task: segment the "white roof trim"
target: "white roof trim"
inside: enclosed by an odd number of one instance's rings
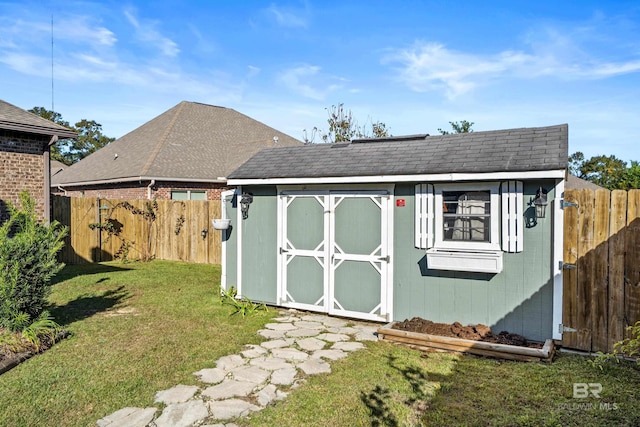
[[[52,184],[52,186],[61,187],[82,186],[129,182],[144,181],[149,181],[153,180],[162,182],[163,181],[183,182],[216,183],[226,184],[227,180],[223,178],[213,179],[187,178],[157,177],[139,176],[141,177],[136,177],[120,178],[103,180],[85,181],[64,183]]]
[[[533,171],[521,172],[506,172],[472,173],[427,174],[405,175],[354,176],[342,177],[327,177],[279,178],[253,179],[228,179],[227,184],[232,186],[243,185],[250,185],[269,184],[273,185],[298,184],[310,184],[361,183],[406,182],[451,182],[484,180],[482,181],[506,180],[547,179],[556,178],[561,179],[565,178],[566,170],[560,170]]]

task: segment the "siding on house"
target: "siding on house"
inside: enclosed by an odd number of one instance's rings
[[[50,136],[31,135],[12,131],[0,130],[0,188],[0,222],[8,217],[7,202],[19,207],[19,195],[21,191],[26,190],[34,200],[36,205],[36,211],[40,220],[44,220],[45,202],[44,198],[45,168],[43,152],[48,150],[48,143]]]

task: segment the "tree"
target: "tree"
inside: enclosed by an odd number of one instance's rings
[[[631,172],[627,167],[627,163],[613,155],[609,156],[602,155],[594,156],[589,159],[585,159],[583,152],[575,152],[569,158],[569,169],[571,173],[581,178],[611,190],[616,189],[628,189],[631,184],[633,174],[637,168],[637,162],[632,162]]]
[[[68,165],[72,164],[112,142],[116,138],[111,138],[102,134],[102,125],[93,120],[83,119],[75,124],[75,126],[70,126],[68,122],[63,120],[61,114],[41,107],[35,107],[28,111],[46,119],[75,131],[79,134],[78,139],[62,139],[51,147],[51,158],[62,162]]]
[[[385,123],[381,122],[371,122],[370,128],[366,123],[361,127],[354,118],[351,111],[344,108],[344,103],[332,106],[326,109],[329,116],[327,120],[329,127],[329,131],[325,133],[317,127],[313,128],[311,136],[308,138],[306,128],[304,131],[304,137],[305,143],[313,143],[318,132],[323,142],[333,143],[348,142],[354,139],[363,138],[380,138],[392,136],[391,135]]]
[[[464,133],[468,133],[473,132],[472,127],[474,124],[474,122],[470,122],[466,120],[462,120],[459,122],[449,122],[452,128],[452,131],[448,131],[438,128],[438,130],[442,135],[455,134]]]
[[[80,134],[76,140],[70,140],[70,144],[68,146],[68,153],[67,157],[72,164],[82,159],[90,154],[107,145],[115,139],[106,136],[102,134],[102,125],[93,120],[83,119],[75,124],[75,130]]]

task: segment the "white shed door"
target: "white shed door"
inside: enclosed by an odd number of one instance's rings
[[[357,193],[296,191],[279,194],[279,301],[284,306],[370,320],[387,321],[390,308],[389,250],[391,222],[388,191],[369,191]]]

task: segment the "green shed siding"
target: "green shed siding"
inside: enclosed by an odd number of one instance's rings
[[[242,192],[248,192],[253,194],[253,201],[250,206],[247,219],[242,220],[242,275],[241,294],[255,301],[276,304],[277,297],[277,199],[275,186],[252,186],[242,188]]]
[[[427,269],[425,250],[414,248],[414,184],[398,184],[394,196],[406,200],[406,207],[395,207],[394,220],[394,321],[418,316],[437,322],[460,322],[464,324],[486,323],[496,331],[506,330],[513,333],[519,333],[531,339],[542,340],[552,337],[553,286],[552,281],[552,206],[547,207],[548,213],[546,218],[538,220],[537,226],[524,230],[524,251],[519,253],[503,253],[504,267],[502,272],[497,274],[459,272]],[[550,190],[554,185],[552,181],[524,182],[524,202],[528,203],[535,195],[537,188],[541,185]],[[549,200],[553,200],[554,191],[548,193]]]

